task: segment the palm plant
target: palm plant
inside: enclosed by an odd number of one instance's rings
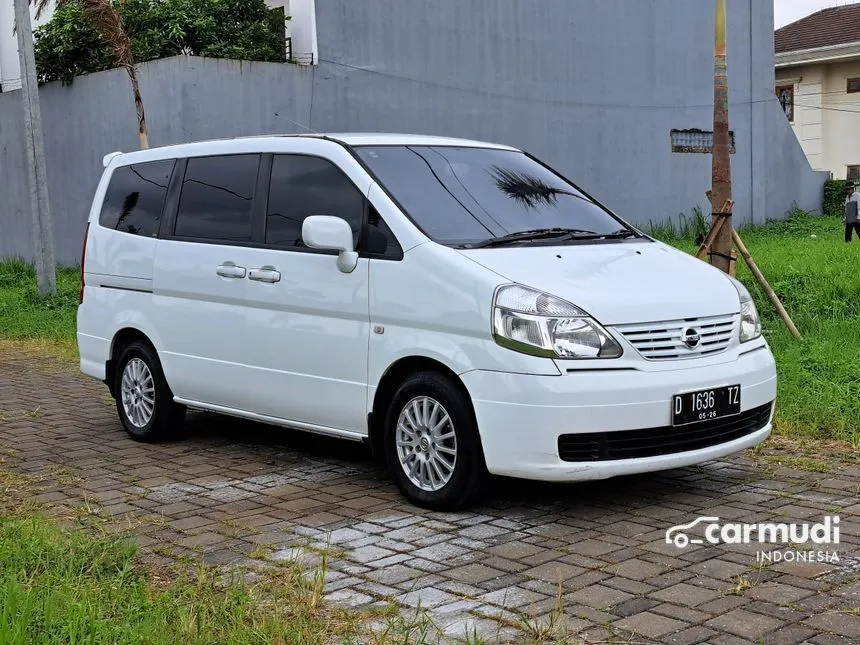
[[[112,0],[30,0],[36,8],[36,16],[39,17],[50,5],[55,3],[58,8],[68,4],[77,4],[83,8],[102,37],[111,48],[115,57],[117,66],[125,69],[131,82],[138,123],[140,146],[143,150],[149,147],[145,113],[137,76],[137,72],[130,39],[124,28],[121,16],[113,5]]]
[[[556,206],[559,195],[573,195],[575,194],[563,189],[554,187],[548,184],[540,178],[527,173],[497,166],[493,166],[490,173],[499,189],[509,197],[523,206],[529,208],[535,208],[539,206]]]

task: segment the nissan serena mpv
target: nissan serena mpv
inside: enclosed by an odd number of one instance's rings
[[[750,294],[737,280],[638,231],[549,167],[524,152],[502,145],[424,136],[353,134],[256,137],[188,144],[106,156],[85,236],[77,336],[82,372],[107,383],[126,431],[137,440],[153,441],[178,434],[188,407],[366,443],[385,460],[403,495],[418,505],[439,509],[459,508],[471,499],[488,474],[561,482],[596,479],[694,465],[762,443],[771,431],[776,393],[775,365]]]

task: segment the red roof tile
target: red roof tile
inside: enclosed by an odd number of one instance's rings
[[[780,53],[831,46],[856,42],[860,42],[860,2],[849,5],[835,7],[822,10],[777,30],[775,34],[776,53]]]

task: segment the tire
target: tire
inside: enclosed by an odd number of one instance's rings
[[[386,413],[384,439],[384,451],[388,469],[403,495],[415,505],[433,510],[450,511],[464,507],[478,495],[487,477],[487,473],[475,418],[468,396],[446,376],[433,372],[421,372],[410,377],[398,388]],[[404,444],[398,446],[398,436]]]
[[[168,385],[156,352],[147,342],[135,341],[123,349],[117,362],[114,389],[117,409],[120,420],[125,429],[132,438],[138,441],[151,442],[161,441],[181,435],[186,409],[173,401],[173,394]],[[123,383],[127,376],[128,380],[124,387]]]

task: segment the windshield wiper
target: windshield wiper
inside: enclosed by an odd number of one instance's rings
[[[633,230],[629,229],[621,229],[612,233],[600,236],[601,237],[607,239],[624,239],[632,237],[640,237],[640,234]]]
[[[472,249],[481,248],[487,248],[520,242],[546,239],[561,238],[567,238],[585,236],[594,236],[599,234],[591,231],[577,229],[559,228],[546,228],[518,232],[498,237],[491,238],[477,243],[464,244],[461,248],[468,248]]]
[[[636,232],[628,229],[621,229],[612,233],[603,234],[587,230],[563,228],[548,228],[517,232],[475,243],[465,244],[460,247],[469,249],[488,248],[527,241],[561,238],[563,240],[574,240],[622,239],[639,236]]]

